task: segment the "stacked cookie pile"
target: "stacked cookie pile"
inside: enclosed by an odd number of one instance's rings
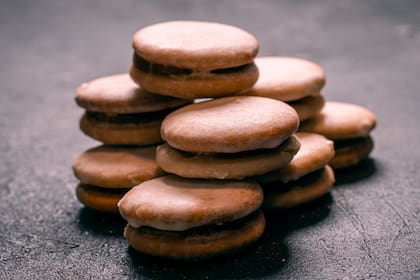
[[[76,194],[79,201],[87,207],[106,212],[118,212],[117,203],[130,188],[144,181],[163,175],[164,171],[157,166],[155,159],[156,144],[161,143],[160,126],[164,117],[176,108],[191,101],[157,95],[148,93],[132,82],[128,74],[121,74],[101,78],[82,84],[78,89],[76,95],[76,103],[86,110],[80,121],[80,128],[87,135],[105,144],[86,150],[74,160],[73,165],[74,174],[80,181],[76,189]]]
[[[124,235],[136,250],[153,255],[177,258],[199,258],[213,256],[235,250],[257,240],[264,231],[265,219],[259,208],[263,200],[263,192],[259,184],[247,178],[278,169],[290,162],[298,150],[300,145],[294,134],[298,128],[299,120],[297,113],[288,104],[268,98],[252,96],[234,96],[249,90],[258,79],[258,71],[253,61],[258,51],[258,42],[251,34],[235,27],[214,23],[192,22],[168,22],[150,26],[140,30],[132,37],[135,52],[130,72],[131,76],[141,87],[159,94],[183,98],[217,98],[208,101],[187,105],[168,115],[162,123],[161,136],[167,142],[157,148],[156,160],[161,168],[172,175],[165,176],[140,184],[127,193],[119,203],[120,213],[128,222]]]
[[[118,212],[128,221],[124,234],[132,247],[146,254],[173,258],[192,259],[214,256],[236,250],[257,240],[265,230],[265,219],[260,207],[267,209],[281,209],[297,206],[320,197],[329,191],[334,182],[334,173],[329,164],[337,168],[355,164],[370,153],[373,145],[369,133],[376,123],[373,114],[360,107],[341,103],[325,102],[321,91],[325,84],[325,73],[318,65],[302,59],[283,57],[256,57],[259,48],[257,40],[249,33],[236,27],[209,22],[175,21],[151,25],[136,32],[133,37],[134,56],[129,74],[106,77],[82,85],[77,91],[76,102],[87,110],[80,122],[81,131],[105,144],[85,152],[74,161],[73,170],[80,183],[76,192],[80,201],[88,207],[103,211]],[[353,156],[355,150],[362,151],[352,158],[347,154],[348,150]],[[301,131],[296,133],[301,121]]]

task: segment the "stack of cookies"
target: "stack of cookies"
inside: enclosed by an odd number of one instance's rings
[[[279,169],[289,163],[300,147],[299,141],[293,135],[298,127],[299,119],[295,110],[285,103],[268,98],[252,96],[237,96],[252,88],[258,77],[258,71],[253,61],[258,51],[258,42],[251,34],[238,28],[222,24],[203,22],[167,22],[150,26],[140,30],[133,36],[134,56],[130,75],[142,88],[164,95],[182,98],[217,98],[185,106],[168,115],[162,123],[161,136],[167,142],[157,148],[156,161],[163,170],[174,175],[165,176],[139,184],[127,193],[119,203],[120,213],[128,222],[125,235],[132,247],[139,251],[152,255],[186,259],[207,257],[230,252],[253,242],[261,236],[265,227],[265,219],[259,208],[263,201],[263,193],[259,184],[247,178]]]
[[[256,57],[259,46],[254,36],[239,28],[218,23],[187,21],[175,21],[151,25],[136,32],[133,37],[134,56],[129,73],[101,78],[82,85],[77,91],[76,102],[87,110],[80,122],[81,130],[89,136],[104,143],[83,153],[74,161],[73,170],[80,182],[76,191],[78,199],[88,207],[107,212],[119,212],[128,222],[124,234],[131,246],[141,252],[152,255],[180,259],[205,258],[234,251],[256,241],[265,230],[265,219],[260,207],[267,209],[280,209],[294,207],[315,199],[327,193],[334,183],[334,174],[330,164],[336,169],[355,164],[368,155],[373,146],[369,133],[375,126],[375,116],[359,106],[325,101],[321,91],[325,84],[325,74],[321,67],[307,60],[287,57]],[[301,122],[301,132],[296,133]],[[201,100],[192,104],[191,100]]]
[[[78,89],[76,95],[76,103],[86,110],[80,121],[80,128],[87,135],[105,144],[85,151],[74,160],[73,167],[74,174],[81,181],[76,190],[76,195],[80,202],[90,208],[107,212],[118,212],[117,201],[133,186],[164,174],[163,170],[158,167],[155,160],[156,144],[161,143],[160,126],[163,119],[168,113],[181,106],[191,102],[181,99],[151,94],[143,90],[131,80],[128,74],[121,74],[97,79],[81,85]]]
[[[189,105],[177,110],[166,117],[162,124],[162,138],[168,142],[157,148],[156,160],[160,167],[167,172],[178,175],[165,176],[146,182],[135,187],[125,195],[119,204],[121,214],[129,223],[125,231],[125,235],[131,245],[139,251],[154,255],[177,258],[202,258],[229,252],[244,246],[258,239],[264,231],[264,217],[258,209],[263,200],[263,191],[258,183],[244,178],[273,171],[287,164],[298,151],[300,144],[293,135],[298,126],[298,117],[295,111],[283,102],[261,97],[237,96],[239,97],[226,97]]]

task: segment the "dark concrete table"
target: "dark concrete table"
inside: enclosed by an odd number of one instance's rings
[[[420,279],[419,197],[420,166],[420,1],[345,0],[341,1],[185,1],[10,1],[0,1],[0,275],[0,279],[151,279],[172,278],[212,279],[277,278],[302,279]],[[270,215],[267,232],[259,243],[233,256],[194,264],[165,261],[143,256],[130,249],[121,234],[124,222],[82,208],[75,198],[74,191],[76,183],[70,168],[73,157],[96,143],[78,131],[78,118],[82,112],[73,101],[74,89],[82,82],[103,75],[127,71],[131,58],[131,36],[137,28],[151,23],[172,19],[197,19],[219,21],[240,26],[255,34],[261,45],[260,55],[281,55],[298,56],[316,61],[326,69],[328,80],[324,93],[329,100],[348,101],[366,106],[378,115],[378,126],[373,134],[376,144],[372,157],[352,173],[337,174],[337,183],[331,194],[304,208]]]

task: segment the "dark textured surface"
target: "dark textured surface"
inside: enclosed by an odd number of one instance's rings
[[[420,279],[420,224],[419,219],[420,119],[420,3],[416,1],[366,1],[362,0],[324,1],[212,1],[10,1],[0,1],[0,275],[0,279],[150,279],[173,278],[214,279],[218,278],[241,279],[247,278],[336,279]],[[163,261],[139,255],[131,250],[121,235],[123,223],[82,208],[75,198],[74,191],[76,183],[70,168],[72,160],[77,154],[96,144],[79,132],[77,122],[82,112],[73,101],[74,90],[81,82],[103,75],[127,71],[131,58],[130,37],[139,26],[170,19],[206,19],[239,25],[255,34],[261,45],[260,54],[292,55],[314,60],[326,69],[328,80],[324,93],[328,99],[352,102],[366,106],[377,114],[379,124],[373,135],[376,145],[372,158],[351,173],[339,174],[336,186],[329,196],[303,209],[270,215],[267,233],[258,244],[234,256],[194,264]]]

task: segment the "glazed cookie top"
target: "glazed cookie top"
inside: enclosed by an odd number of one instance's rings
[[[334,156],[334,146],[333,141],[329,140],[323,136],[318,134],[299,132],[295,134],[301,144],[301,146],[299,150],[292,160],[284,167],[280,169],[261,176],[256,180],[262,182],[271,182],[280,181],[284,183],[294,180],[296,180],[309,173],[317,170],[325,166]]]
[[[190,101],[176,98],[152,94],[145,91],[132,81],[128,74],[117,74],[119,75],[108,76],[96,79],[81,85],[77,90],[75,98],[77,104],[89,111],[98,112],[102,112],[119,114],[128,113],[138,113],[153,112],[176,107],[189,103]]]
[[[326,103],[321,112],[318,116],[301,124],[300,131],[312,132],[320,134],[330,139],[336,140],[363,137],[367,136],[376,125],[376,118],[374,114],[366,108],[358,105],[348,103],[336,102],[326,102]]]
[[[216,99],[204,102],[188,105],[169,114],[162,123],[161,130],[162,138],[167,141],[169,145],[180,150],[192,152],[227,153],[233,153],[250,150],[275,148],[294,133],[298,129],[299,119],[295,110],[283,102],[268,98],[249,96],[237,96]]]
[[[133,227],[137,228],[143,226],[148,226],[163,230],[183,231],[195,227],[212,224],[219,224],[241,218],[256,210],[262,203],[263,195],[261,187],[256,182],[221,180],[202,180],[186,179],[171,175],[147,181],[131,189],[118,203],[120,213],[128,222]]]
[[[134,34],[133,39],[133,46],[137,55],[148,61],[153,63],[191,69],[215,69],[233,67],[238,66],[252,62],[258,51],[259,46],[255,37],[249,33],[239,28],[221,23],[192,21],[172,21],[154,24],[141,29]]]
[[[259,57],[254,60],[259,70],[259,78],[253,88],[245,94],[250,95],[268,97],[284,101],[291,101],[319,93],[325,84],[325,74],[322,68],[318,65],[312,62],[303,59],[290,57]]]
[[[160,169],[155,160],[155,154],[156,146],[141,147],[119,146],[113,146],[101,145],[86,151],[77,157],[73,163],[73,170],[76,177],[84,184],[88,184],[108,188],[129,188],[142,182],[160,176],[165,173]]]

